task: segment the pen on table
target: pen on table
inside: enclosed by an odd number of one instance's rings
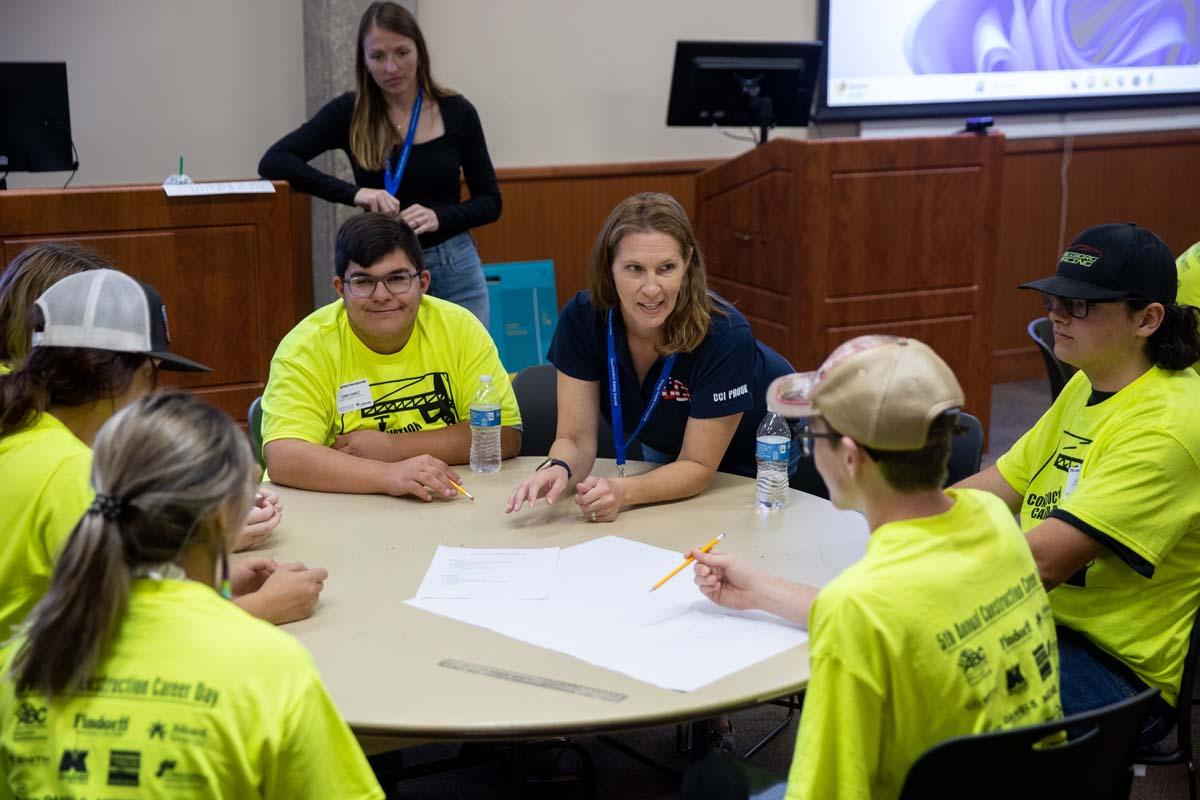
[[[688,557],[678,566],[655,584],[650,591],[653,592],[689,565],[694,561],[694,557]],[[707,553],[710,552],[717,542],[724,538],[725,534],[721,533],[703,546],[699,548],[701,552]]]
[[[183,175],[183,157],[184,156],[180,155],[179,160],[179,175]]]
[[[473,502],[475,501],[474,496],[467,491],[464,487],[455,482],[451,480],[449,481],[454,488],[463,495]]]

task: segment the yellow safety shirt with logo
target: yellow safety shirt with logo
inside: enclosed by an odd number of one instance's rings
[[[469,407],[482,375],[490,375],[501,402],[501,425],[520,427],[520,412],[506,372],[486,328],[467,310],[457,305],[426,295],[422,300],[411,337],[400,352],[383,356],[364,345],[350,327],[342,299],[329,304],[307,316],[283,339],[273,358],[263,402],[263,444],[280,439],[294,439],[331,446],[336,435],[357,430],[372,430],[400,433],[441,428],[470,420]],[[339,410],[339,389],[360,380],[368,384],[372,402],[368,407]]]
[[[970,490],[947,490],[954,506],[940,515],[888,523],[873,531],[864,557],[820,590],[810,613],[810,677],[787,789],[787,798],[889,799],[898,797],[909,768],[930,747],[951,737],[1039,723],[1061,717],[1057,645],[1049,604],[1030,551],[1004,503],[989,493]]]
[[[8,638],[46,591],[61,548],[92,501],[94,494],[90,481],[93,452],[51,413],[42,413],[29,425],[0,438],[0,555],[0,643]]]
[[[380,798],[384,796],[358,744],[333,705],[306,650],[291,635],[249,615],[207,586],[189,580],[134,579],[127,609],[103,660],[77,694],[49,700],[35,693],[15,697],[12,680],[0,684],[0,800],[22,800],[49,797],[100,797],[108,800],[252,798]],[[0,670],[7,669],[21,640],[0,651]]]
[[[1107,551],[1049,594],[1057,622],[1085,635],[1090,642],[1128,666],[1148,686],[1159,688],[1165,701],[1175,705],[1191,626],[1200,600],[1200,430],[1200,378],[1194,370],[1169,371],[1154,367],[1114,394],[1093,397],[1092,385],[1081,371],[1071,379],[1050,409],[996,464],[1002,476],[1023,498],[1020,521],[1026,532],[1049,517],[1065,521],[1105,545]]]

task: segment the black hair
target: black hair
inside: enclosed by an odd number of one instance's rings
[[[1164,312],[1162,321],[1157,330],[1147,339],[1147,354],[1151,362],[1162,369],[1171,370],[1185,369],[1200,361],[1200,310],[1193,306],[1163,303]],[[1127,298],[1126,303],[1131,310],[1141,310],[1147,307],[1152,301],[1141,298]]]
[[[344,278],[349,264],[353,262],[364,268],[369,268],[397,250],[403,251],[418,272],[424,271],[425,267],[422,250],[417,236],[407,224],[400,220],[383,214],[368,212],[351,218],[342,225],[337,234],[335,246],[335,274],[340,278]]]

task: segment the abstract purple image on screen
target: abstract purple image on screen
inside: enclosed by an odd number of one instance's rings
[[[933,0],[927,11],[908,27],[905,45],[907,59],[915,74],[939,74],[1078,69],[1102,67],[1130,67],[1192,65],[1200,62],[1200,24],[1197,7],[1200,0]]]

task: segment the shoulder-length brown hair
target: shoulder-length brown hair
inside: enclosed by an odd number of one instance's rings
[[[662,354],[691,351],[699,346],[707,335],[712,313],[727,315],[707,289],[704,257],[699,247],[685,210],[672,195],[661,193],[639,193],[623,200],[612,210],[595,241],[588,268],[588,286],[593,306],[602,312],[620,306],[613,274],[613,265],[618,247],[625,236],[635,233],[664,233],[675,240],[685,261],[685,272],[675,307],[662,326],[661,340],[656,349]]]
[[[416,45],[418,61],[418,78],[427,98],[435,100],[451,96],[455,93],[439,85],[432,77],[429,53],[423,36],[415,18],[408,10],[393,2],[372,2],[362,16],[358,31],[355,67],[357,94],[349,134],[350,149],[358,163],[366,170],[384,170],[388,152],[400,140],[388,118],[386,102],[382,91],[372,78],[367,67],[364,49],[365,37],[374,26],[411,39]]]

